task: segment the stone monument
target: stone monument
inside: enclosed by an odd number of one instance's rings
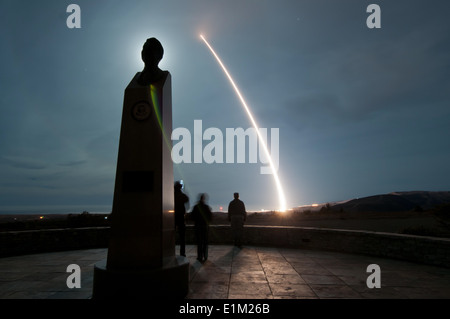
[[[94,276],[93,299],[121,298],[144,299],[152,297],[185,297],[189,289],[189,260],[185,257],[175,255],[174,196],[173,165],[171,157],[172,109],[171,92],[171,76],[169,72],[160,70],[158,64],[163,56],[163,48],[157,39],[149,38],[142,48],[142,59],[145,64],[144,70],[136,74],[125,90],[113,203],[111,218],[111,231],[107,259],[96,264],[94,268]]]

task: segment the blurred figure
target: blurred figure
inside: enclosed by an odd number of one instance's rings
[[[195,228],[197,243],[197,260],[203,262],[207,260],[208,256],[208,239],[209,225],[212,219],[212,215],[211,208],[206,204],[207,198],[207,194],[203,193],[204,194],[200,194],[198,203],[194,207],[192,211],[191,216],[195,223]]]
[[[189,200],[188,196],[182,192],[182,185],[178,180],[174,186],[174,191],[175,213],[175,228],[179,235],[180,247],[180,255],[186,257],[185,250],[185,233],[186,227],[185,222],[186,206],[188,206]]]
[[[229,203],[228,210],[228,219],[231,223],[232,232],[233,232],[234,245],[242,249],[242,243],[243,229],[244,223],[246,220],[247,215],[245,205],[239,198],[239,193],[235,192],[234,195],[234,199]]]

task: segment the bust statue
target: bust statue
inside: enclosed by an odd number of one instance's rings
[[[157,81],[166,73],[158,67],[159,61],[163,58],[164,50],[160,42],[155,38],[150,38],[146,40],[141,53],[142,60],[145,64],[143,71],[139,74],[138,83],[142,85],[148,85]]]

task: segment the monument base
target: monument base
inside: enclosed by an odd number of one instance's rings
[[[106,268],[106,259],[97,263],[94,267],[93,292],[92,299],[136,299],[165,298],[183,298],[189,293],[189,261],[186,257],[178,256],[164,258],[163,266],[155,269],[138,269],[114,270]]]

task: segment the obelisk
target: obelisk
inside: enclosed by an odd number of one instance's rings
[[[174,199],[173,163],[171,156],[172,109],[171,88],[171,76],[169,72],[160,70],[158,65],[163,56],[163,47],[157,39],[151,38],[144,44],[141,55],[145,65],[144,70],[136,74],[125,90],[119,146],[115,184],[109,245],[107,259],[95,265],[93,299],[120,298],[144,299],[156,296],[161,297],[183,297],[188,293],[189,279],[189,262],[185,257],[175,256]]]

